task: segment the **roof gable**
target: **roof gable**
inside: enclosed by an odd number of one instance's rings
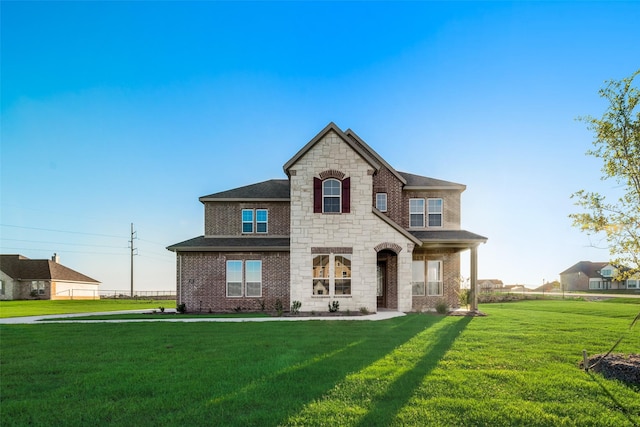
[[[41,259],[31,259],[18,255],[2,255],[0,258],[0,269],[13,279],[28,280],[52,280],[93,283],[100,283],[100,282],[74,270],[51,260]]]
[[[458,190],[463,191],[467,188],[465,185],[448,181],[441,180],[403,172],[398,173],[405,179],[406,183],[405,190],[419,190],[428,189],[432,190],[436,189],[443,190]]]
[[[288,161],[284,164],[283,168],[288,177],[289,175],[289,169],[330,132],[332,131],[337,134],[339,138],[349,146],[368,163],[378,171],[380,168],[380,163],[375,160],[371,153],[364,149],[348,136],[332,122],[331,122],[311,140]]]

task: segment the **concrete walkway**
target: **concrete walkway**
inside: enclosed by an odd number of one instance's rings
[[[405,313],[394,311],[380,311],[375,314],[359,316],[320,316],[298,317],[252,317],[244,318],[240,317],[224,318],[214,318],[203,315],[202,317],[188,318],[177,316],[154,316],[148,319],[125,319],[103,320],[56,320],[42,321],[49,319],[71,319],[75,317],[83,317],[97,315],[131,314],[140,313],[149,313],[153,310],[147,309],[143,310],[82,313],[45,315],[7,318],[0,319],[0,324],[39,324],[62,323],[129,323],[152,322],[258,322],[285,321],[308,321],[312,320],[333,321],[376,321],[389,319],[404,316]],[[167,312],[175,312],[175,310],[167,310]]]

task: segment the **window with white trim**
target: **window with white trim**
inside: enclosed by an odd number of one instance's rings
[[[248,297],[262,297],[262,261],[258,260],[246,260],[245,263],[245,282],[246,280],[245,295]]]
[[[351,295],[352,270],[351,265],[351,255],[345,254],[319,254],[313,256],[313,287],[312,289],[313,295]]]
[[[227,297],[242,297],[242,286],[243,266],[243,262],[240,260],[228,260],[226,264],[226,285],[227,290],[226,293]]]
[[[442,227],[443,223],[443,199],[439,198],[435,199],[428,199],[427,202],[428,224],[429,227]]]
[[[387,212],[387,193],[376,193],[376,207],[379,211],[383,212]]]
[[[322,182],[323,213],[341,213],[341,189],[342,185],[340,181],[336,179],[327,179]]]
[[[313,295],[329,295],[329,272],[329,254],[321,254],[313,256]]]
[[[424,260],[412,260],[412,296],[425,296],[425,264]]]
[[[268,210],[264,209],[256,209],[256,233],[267,233],[268,229]]]
[[[242,212],[242,233],[253,233],[254,215],[253,217],[254,212],[253,209],[243,209]]]
[[[250,234],[254,233],[265,234],[268,232],[268,209],[242,209],[242,234]]]
[[[425,224],[424,220],[425,212],[425,199],[409,199],[410,227],[413,228],[423,228]]]
[[[627,288],[630,289],[638,289],[640,286],[640,280],[632,279],[628,279],[627,282]]]
[[[427,296],[439,296],[443,295],[442,262],[441,260],[428,260],[427,263]]]
[[[351,295],[351,259],[350,255],[346,255],[335,255],[334,260],[334,267],[335,271],[334,276],[334,290],[335,295]]]
[[[45,282],[43,281],[32,281],[31,284],[31,291],[37,293],[37,295],[44,295],[45,293]]]
[[[0,280],[0,295],[5,295],[5,284],[3,280]]]
[[[262,297],[262,261],[258,260],[227,260],[226,265],[226,293],[227,297]]]

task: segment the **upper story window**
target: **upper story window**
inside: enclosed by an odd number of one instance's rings
[[[314,177],[314,213],[350,213],[350,178],[339,179],[335,177],[336,171],[328,171],[322,174],[334,172],[330,177],[325,177],[325,179]],[[345,174],[340,173],[340,177]]]
[[[425,199],[410,199],[409,202],[410,223],[410,227],[415,228],[421,228],[425,226]]]
[[[242,234],[249,234],[254,233],[259,233],[263,234],[268,232],[268,209],[242,209]]]
[[[442,227],[443,223],[443,200],[439,198],[435,199],[427,199],[428,217],[428,227]]]
[[[341,213],[341,184],[339,180],[333,179],[328,179],[322,182],[323,213]]]
[[[376,207],[379,211],[384,212],[388,211],[387,210],[387,193],[376,193]]]

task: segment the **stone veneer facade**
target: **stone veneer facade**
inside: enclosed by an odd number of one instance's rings
[[[358,310],[364,307],[371,311],[376,311],[377,254],[374,248],[381,243],[392,243],[401,248],[397,264],[398,281],[397,310],[410,311],[412,307],[411,286],[411,250],[413,242],[372,213],[373,167],[346,143],[334,131],[330,131],[289,168],[291,184],[291,212],[290,243],[291,299],[300,301],[304,310],[327,310],[328,304],[334,300],[339,300],[341,310]],[[312,248],[327,248],[331,247],[352,248],[352,264],[351,295],[312,295],[312,267],[313,259]],[[350,179],[350,213],[334,214],[313,213],[313,180],[326,170],[338,170]]]

